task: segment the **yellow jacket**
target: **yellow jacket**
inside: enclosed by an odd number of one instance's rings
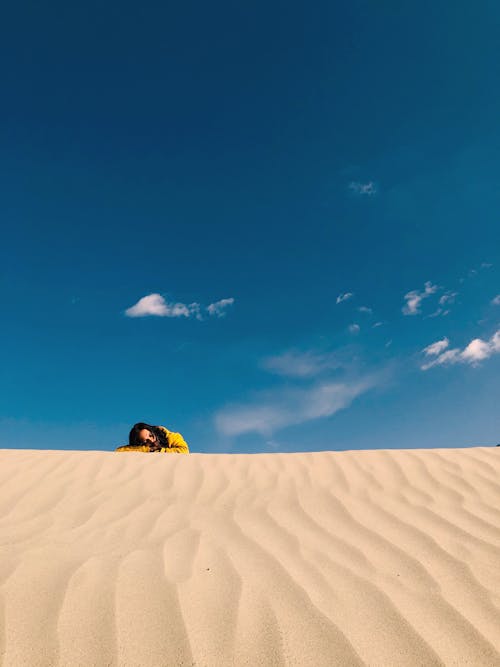
[[[170,431],[162,426],[157,427],[161,429],[166,433],[168,443],[168,447],[163,447],[156,451],[164,453],[178,453],[189,454],[189,447],[180,433]],[[127,451],[146,452],[150,452],[150,448],[149,445],[125,445],[123,446],[117,447],[115,451],[120,452]]]

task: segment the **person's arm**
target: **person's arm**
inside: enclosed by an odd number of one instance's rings
[[[169,446],[167,447],[163,447],[159,450],[164,453],[178,453],[189,454],[189,448],[186,442],[183,437],[180,433],[172,432],[167,429],[162,427],[165,432],[166,432]]]
[[[118,447],[114,450],[117,452],[131,451],[142,452],[150,452],[150,447],[146,445],[125,445],[123,446]]]

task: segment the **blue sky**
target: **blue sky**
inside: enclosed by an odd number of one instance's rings
[[[493,445],[500,441],[500,186],[499,5],[493,2],[372,3],[355,0],[349,3],[96,3],[10,4],[0,29],[0,52],[3,66],[0,141],[2,247],[0,285],[2,303],[0,447],[110,450],[123,443],[136,420],[159,424],[183,433],[193,452],[283,452],[349,449]]]

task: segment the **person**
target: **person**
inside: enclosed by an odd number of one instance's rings
[[[129,444],[117,447],[115,451],[120,452],[127,451],[150,452],[175,453],[180,453],[189,454],[189,447],[181,434],[170,431],[163,426],[150,425],[145,423],[140,422],[135,424],[132,428],[129,434]]]

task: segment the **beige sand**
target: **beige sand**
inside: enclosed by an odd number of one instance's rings
[[[367,665],[382,667],[412,665],[500,665],[500,448],[472,448],[457,450],[417,450],[238,455],[230,454],[169,455],[128,453],[0,450],[0,654],[4,666],[153,666],[296,665],[300,666]]]

